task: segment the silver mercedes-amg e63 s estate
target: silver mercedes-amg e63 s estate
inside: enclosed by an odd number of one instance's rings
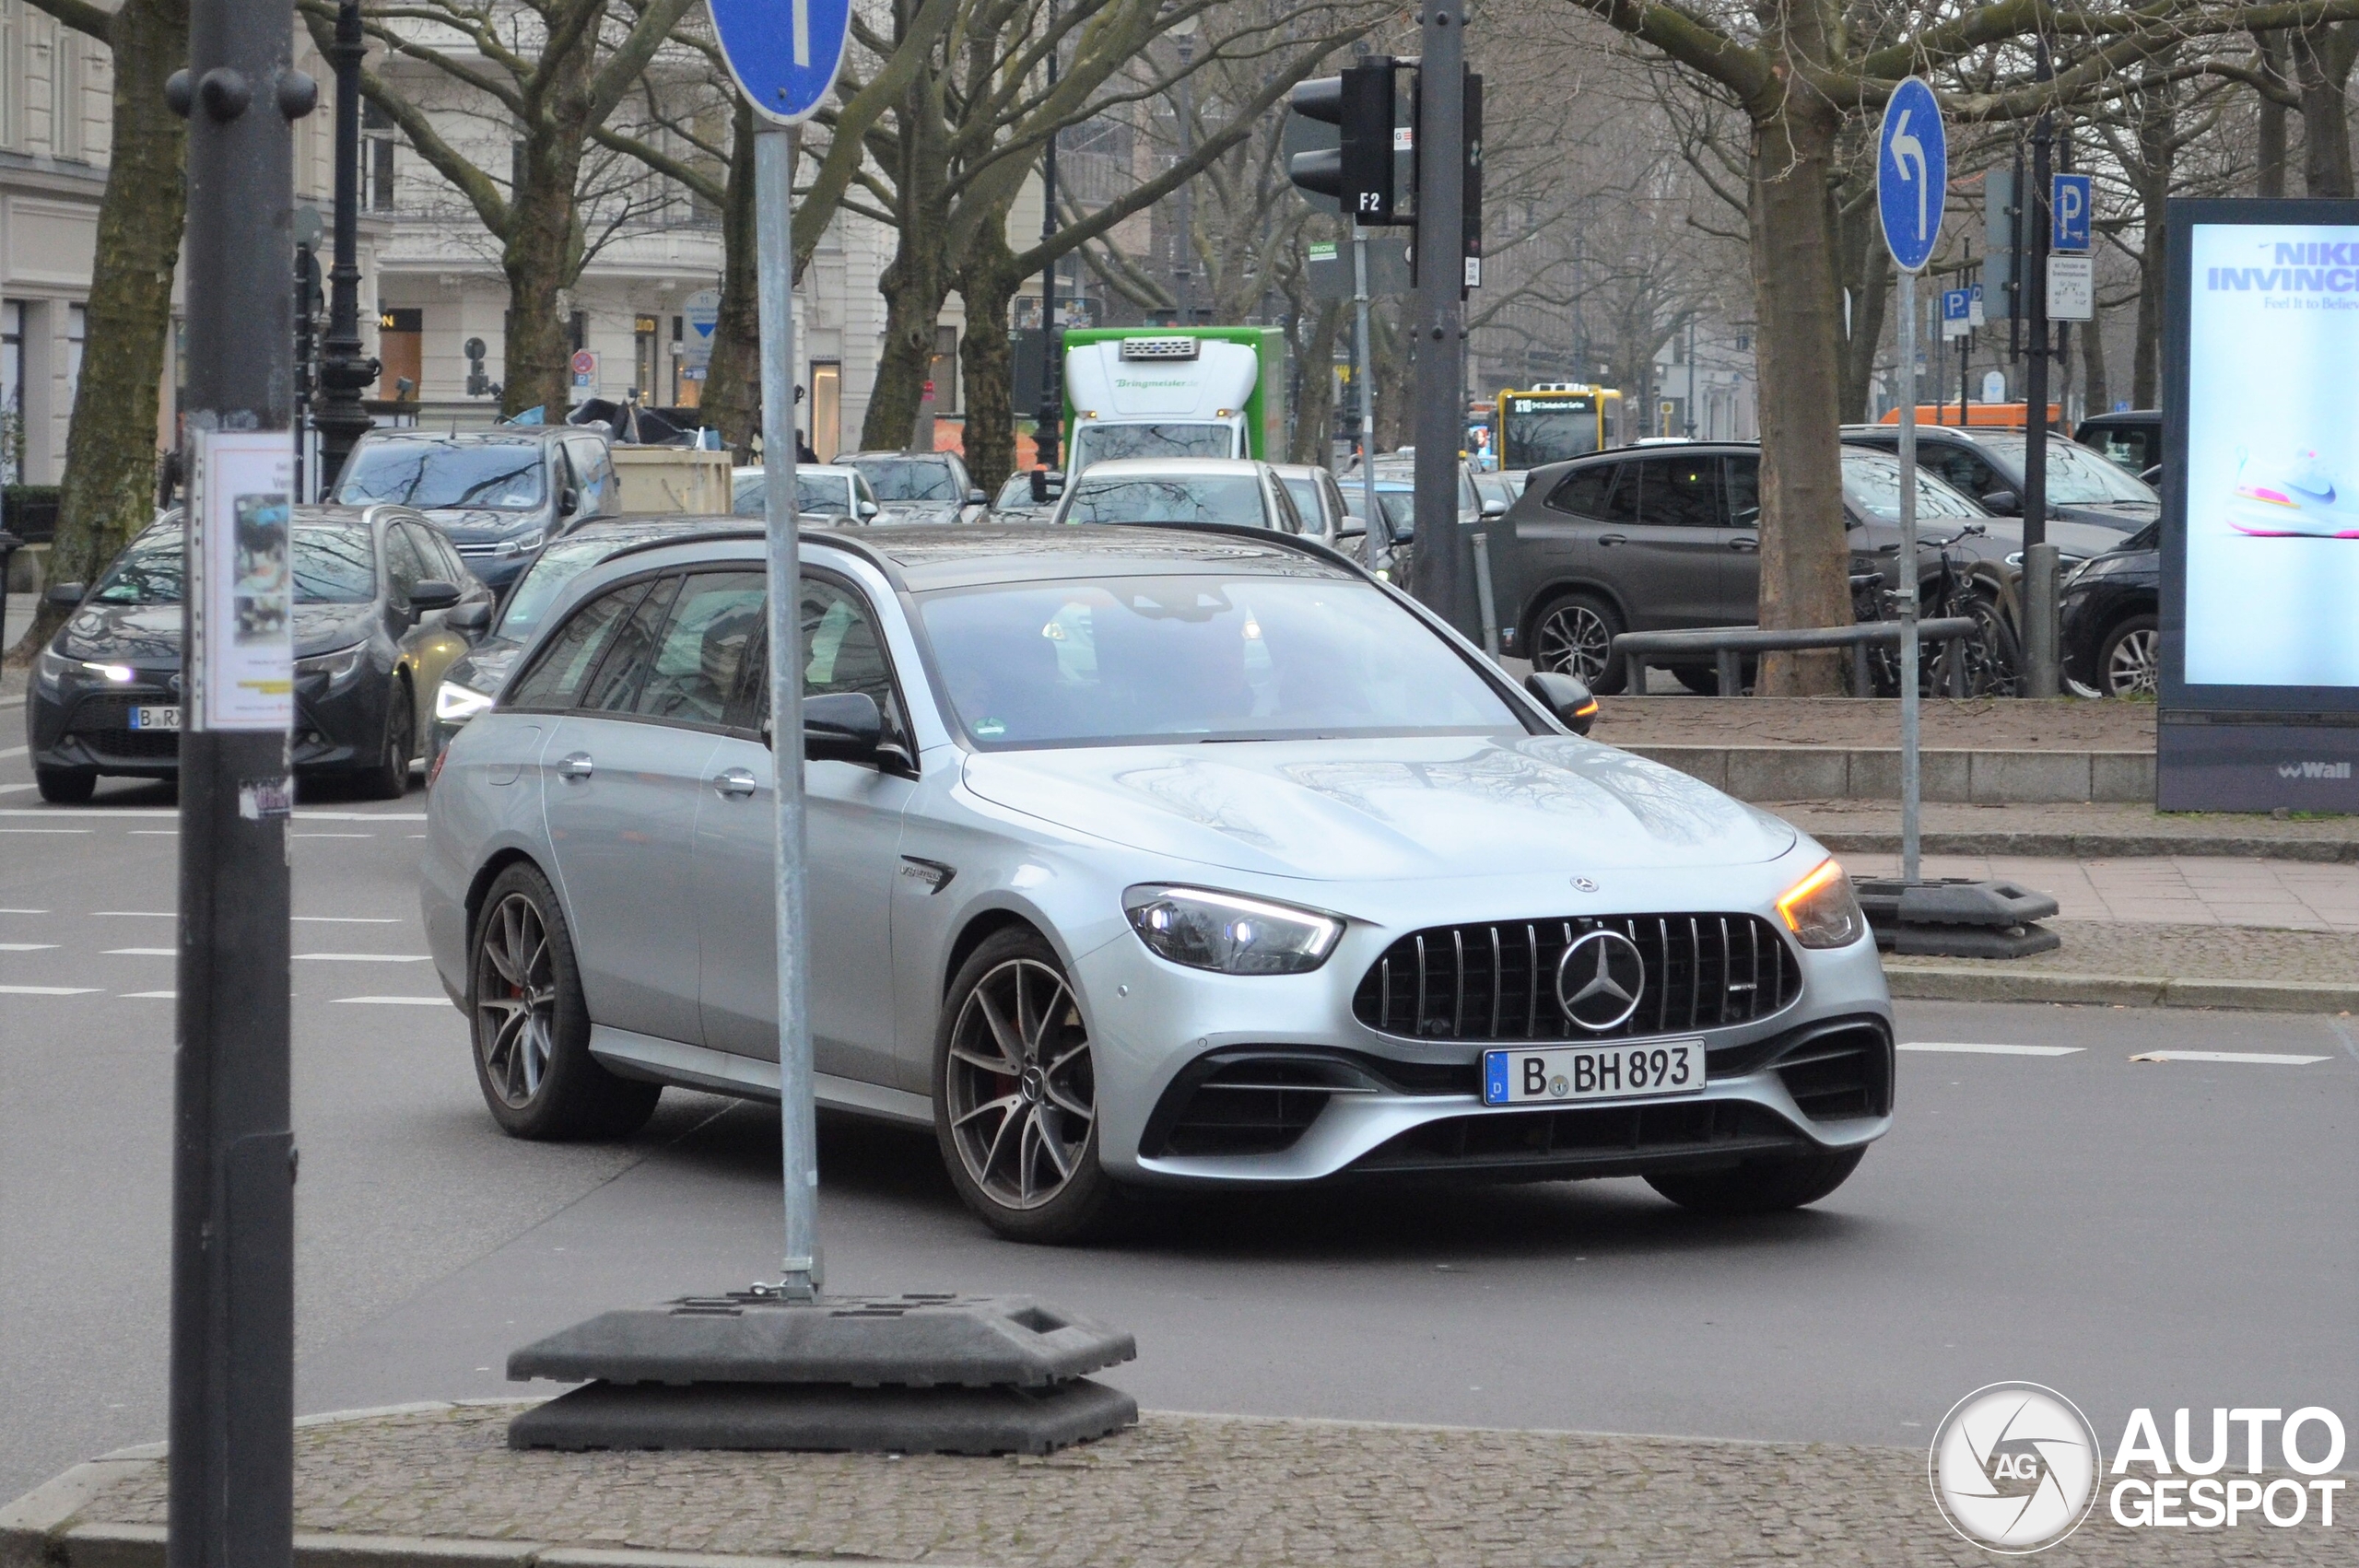
[[[1319,544],[1256,531],[1105,526],[809,532],[802,588],[813,1031],[821,1105],[932,1128],[956,1188],[1002,1234],[1054,1242],[1099,1233],[1144,1189],[1265,1186],[1410,1172],[1512,1180],[1640,1176],[1673,1202],[1723,1213],[1790,1208],[1831,1193],[1892,1121],[1891,1008],[1872,940],[1840,867],[1794,827],[1679,773],[1568,731],[1592,709],[1575,682],[1543,674],[1525,692],[1422,607]],[[665,1083],[769,1099],[778,1094],[762,542],[754,532],[659,541],[621,552],[575,579],[501,693],[450,745],[432,787],[422,902],[435,965],[470,1022],[482,1093],[501,1126],[526,1139],[623,1135],[643,1124]]]

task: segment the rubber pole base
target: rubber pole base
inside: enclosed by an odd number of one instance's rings
[[[1075,1379],[1039,1388],[939,1387],[926,1388],[729,1383],[676,1385],[591,1383],[519,1415],[509,1425],[511,1449],[708,1449],[1039,1455],[1109,1434],[1136,1422],[1138,1410],[1133,1396],[1086,1379]]]

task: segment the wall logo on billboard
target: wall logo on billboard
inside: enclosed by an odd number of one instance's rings
[[[2086,1517],[2095,1499],[2103,1459],[2094,1429],[2076,1405],[2055,1390],[2031,1383],[1998,1383],[1975,1390],[1954,1407],[1936,1430],[1928,1461],[1934,1500],[1955,1532],[1975,1544],[2005,1555],[2040,1551],[2070,1536]]]
[[[2353,766],[2350,762],[2301,761],[2280,763],[2276,768],[2280,778],[2349,781],[2353,777]]]

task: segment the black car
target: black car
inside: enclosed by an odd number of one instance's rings
[[[2137,531],[2160,516],[2160,497],[2153,488],[2116,464],[2058,435],[2047,441],[2046,496],[2050,518],[2109,528],[2124,535]],[[1919,462],[1998,516],[2020,516],[2027,441],[2024,431],[2001,427],[1918,426]],[[1897,425],[1845,427],[1841,438],[1846,444],[1897,451]]]
[[[388,504],[417,509],[442,529],[476,576],[494,589],[505,590],[542,544],[596,517],[616,514],[621,492],[606,435],[596,427],[512,426],[450,432],[411,429],[372,431],[357,446],[338,479],[335,499],[347,506]]]
[[[2158,409],[2121,411],[2095,415],[2083,421],[2075,429],[2074,441],[2107,457],[2125,470],[2152,483],[2163,462],[2162,415]]]
[[[1759,603],[1759,448],[1752,443],[1682,442],[1616,449],[1532,470],[1525,491],[1488,536],[1501,648],[1544,669],[1574,674],[1602,694],[1619,691],[1626,671],[1608,658],[1612,638],[1622,632],[1755,625]],[[1842,451],[1844,519],[1854,574],[1878,573],[1897,587],[1899,466],[1896,458],[1860,445]],[[2010,560],[2021,551],[2020,523],[1990,515],[1922,466],[1917,485],[1920,580],[1939,571],[1938,544],[1954,540],[1954,561]],[[2050,537],[2075,562],[2108,549],[2119,537],[2111,531],[2062,521],[2051,525]],[[1699,692],[1717,689],[1717,674],[1708,664],[1673,669],[1682,683]]]
[[[2159,521],[2129,537],[2118,549],[2091,559],[2065,577],[2060,591],[2060,645],[2066,676],[2083,692],[2109,696],[2151,698],[2157,691],[2160,652],[2158,624],[2160,563]]]
[[[469,644],[450,621],[492,603],[493,592],[468,570],[449,541],[424,517],[405,508],[296,508],[292,526],[296,713],[290,755],[299,775],[347,777],[375,799],[404,793],[438,683]],[[176,776],[182,699],[184,529],[179,514],[170,514],[131,542],[91,592],[76,582],[54,585],[48,597],[76,611],[37,659],[26,705],[28,741],[41,797],[52,802],[87,802],[101,775],[167,778]]]

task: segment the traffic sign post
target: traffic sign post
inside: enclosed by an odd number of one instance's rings
[[[1899,273],[1898,355],[1904,383],[1899,402],[1901,578],[1896,595],[1901,612],[1900,673],[1902,731],[1902,881],[1912,883],[1919,879],[1920,766],[1918,530],[1916,482],[1916,281],[1939,242],[1947,186],[1946,137],[1937,101],[1926,83],[1914,77],[1903,80],[1888,101],[1878,137],[1878,202],[1882,230]]]

